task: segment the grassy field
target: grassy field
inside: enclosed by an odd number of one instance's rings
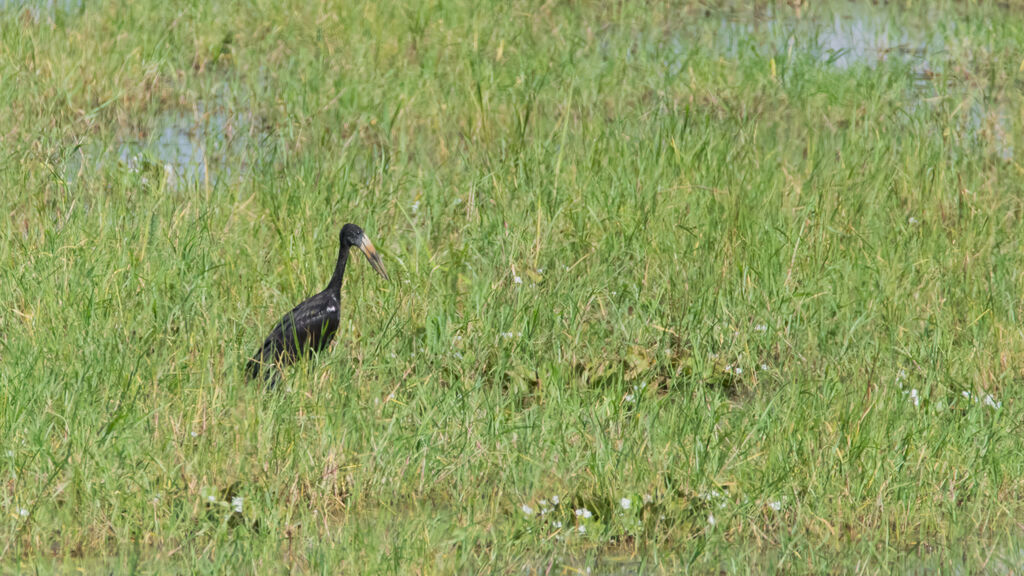
[[[195,2],[141,2],[0,4],[0,572],[402,573],[863,572],[922,570],[1015,572],[1024,560],[1024,406],[1016,399],[1024,387],[1024,169],[1014,146],[1024,143],[1024,14],[1020,7],[943,1],[828,5],[632,2]],[[383,254],[392,282],[382,282],[360,256],[349,267],[336,346],[288,372],[280,388],[269,393],[243,378],[243,363],[285,310],[326,285],[336,256],[338,229],[347,220],[362,225]]]

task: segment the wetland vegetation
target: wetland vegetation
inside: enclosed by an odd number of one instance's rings
[[[949,1],[884,3],[576,2],[24,2],[0,3],[0,571],[423,573],[543,573],[1016,571],[1023,561],[1024,449],[1022,442],[1024,199],[1017,143],[1024,137],[1024,12],[1021,5]],[[284,310],[325,285],[337,254],[338,228],[348,220],[360,224],[377,244],[393,282],[383,285],[364,262],[352,263],[342,293],[341,327],[334,347],[291,369],[273,393],[245,381],[244,361]]]

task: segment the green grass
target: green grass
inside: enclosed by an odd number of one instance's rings
[[[1017,160],[1024,135],[1024,13],[1009,7],[951,2],[815,6],[580,2],[309,3],[256,1],[245,3],[60,3],[53,9],[3,4],[0,21],[0,571],[413,573],[776,571],[1013,570],[1021,561],[1024,473],[1022,445],[1024,168]],[[393,283],[381,282],[360,257],[349,267],[336,346],[288,372],[271,394],[243,379],[242,365],[283,312],[327,283],[345,221],[361,224],[383,253]],[[888,30],[898,50],[828,52],[830,29]],[[189,139],[206,150],[202,167],[178,156]],[[832,9],[857,16],[835,25]]]

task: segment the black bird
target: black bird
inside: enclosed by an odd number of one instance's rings
[[[340,290],[351,247],[358,247],[366,256],[370,264],[385,280],[389,279],[375,248],[359,226],[347,222],[341,229],[339,253],[334,273],[325,289],[301,303],[285,315],[272,330],[261,347],[247,363],[246,370],[249,377],[254,379],[261,376],[273,386],[280,375],[280,368],[313,351],[320,351],[332,341],[340,322]]]

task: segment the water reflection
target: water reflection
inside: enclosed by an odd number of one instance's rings
[[[1011,135],[1012,131],[1010,114],[1005,104],[987,105],[976,103],[967,107],[965,112],[960,112],[957,128],[961,138],[978,146],[988,149],[1003,161],[1011,161],[1014,156],[1014,147]]]
[[[794,51],[804,51],[826,64],[842,69],[860,66],[875,67],[882,62],[895,59],[909,63],[917,74],[931,74],[933,67],[928,59],[947,51],[954,24],[945,22],[939,27],[922,16],[913,16],[896,10],[879,8],[861,4],[830,3],[821,13],[800,15],[795,10],[766,8],[745,14],[711,15],[718,23],[709,42],[705,42],[717,56],[734,60],[747,51],[759,52],[766,56],[783,53],[792,55]],[[680,54],[693,48],[698,37],[683,34],[676,44]]]
[[[144,163],[155,163],[165,174],[171,184],[180,180],[208,184],[219,178],[229,178],[244,171],[248,163],[246,156],[247,147],[251,142],[246,127],[240,119],[222,110],[206,112],[199,105],[194,113],[168,113],[157,116],[149,138],[124,139],[117,148],[117,159],[131,170],[139,170]]]
[[[256,124],[242,115],[230,113],[228,107],[217,107],[206,113],[200,104],[191,112],[165,112],[145,121],[143,127],[124,131],[110,143],[84,140],[61,150],[50,157],[50,163],[66,184],[75,184],[87,173],[115,169],[138,175],[143,184],[189,185],[210,186],[239,179],[250,170],[268,134],[255,128]]]
[[[25,11],[35,19],[45,16],[52,18],[60,14],[69,14],[73,15],[80,14],[84,8],[83,0],[0,0],[0,10],[11,10],[20,12]]]

